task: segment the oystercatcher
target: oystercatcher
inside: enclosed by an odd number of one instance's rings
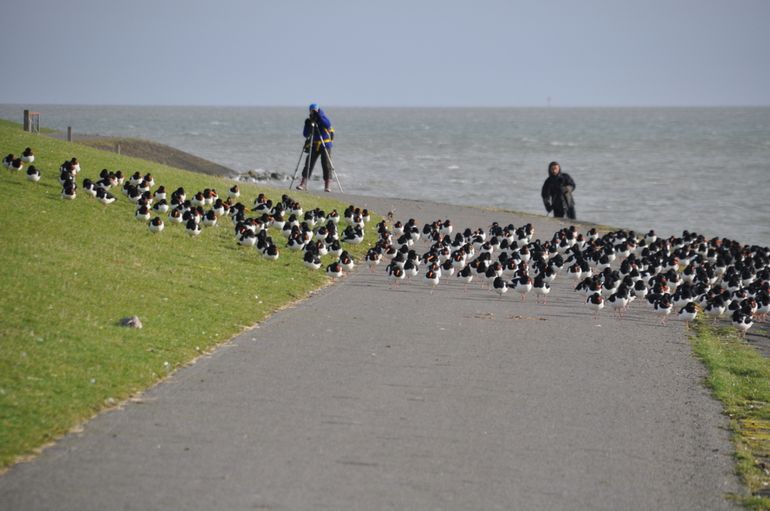
[[[28,169],[27,170],[27,179],[33,182],[37,182],[39,181],[41,177],[41,173],[40,172],[34,165],[30,165]]]
[[[589,309],[593,311],[593,319],[597,321],[599,313],[604,307],[605,303],[604,297],[600,293],[596,292],[587,297],[586,302],[589,308]]]
[[[148,227],[150,231],[151,232],[156,233],[161,232],[164,228],[164,224],[161,218],[156,216],[148,223]]]
[[[695,320],[697,314],[697,310],[696,306],[694,302],[689,302],[679,310],[678,317],[680,320],[684,321],[687,329],[691,328],[690,327],[690,323]]]

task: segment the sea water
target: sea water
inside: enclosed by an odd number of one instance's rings
[[[574,194],[578,219],[645,232],[652,229],[664,236],[679,235],[685,230],[770,246],[770,108],[377,108],[327,107],[336,132],[332,156],[339,179],[346,192],[490,207],[545,214],[540,194],[550,160],[559,162],[578,184]],[[256,169],[292,176],[297,167],[304,139],[300,133],[307,113],[305,107],[184,107],[0,105],[0,117],[20,122],[24,107],[41,112],[41,126],[62,130],[72,126],[76,140],[78,133],[139,137],[170,145],[241,172]],[[501,215],[490,215],[490,220],[506,221]],[[6,154],[21,148],[4,148]],[[288,187],[287,180],[273,184]]]

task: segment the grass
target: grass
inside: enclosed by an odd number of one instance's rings
[[[0,152],[19,154],[27,145],[33,148],[43,176],[39,183],[28,182],[24,173],[0,168],[4,200],[0,202],[0,284],[0,468],[8,466],[72,429],[99,411],[146,389],[175,370],[288,304],[305,297],[329,281],[325,274],[304,268],[300,254],[286,249],[282,234],[271,233],[282,251],[278,261],[267,261],[254,249],[235,244],[229,219],[221,219],[218,226],[206,228],[198,238],[189,238],[182,225],[167,224],[163,233],[153,234],[133,216],[134,206],[117,191],[118,201],[105,207],[81,191],[73,202],[61,199],[57,168],[65,160],[77,155],[82,167],[78,183],[85,177],[96,178],[101,169],[120,170],[126,175],[149,172],[170,191],[182,185],[190,194],[208,187],[224,191],[233,184],[221,178],[190,172],[25,132],[16,124],[0,120]],[[348,206],[332,200],[292,191],[305,208],[339,209]],[[257,193],[264,192],[276,202],[284,191],[242,184],[242,202],[250,206]],[[138,315],[145,328],[131,329],[119,326],[120,318]],[[364,244],[348,248],[358,261],[367,248]],[[367,240],[374,240],[374,223],[380,219],[374,216],[367,228]]]
[[[736,471],[749,491],[751,496],[734,496],[741,504],[751,509],[770,510],[770,455],[770,361],[734,333],[733,329],[717,328],[700,321],[693,341],[695,354],[705,363],[709,373],[707,384],[722,403],[729,418],[736,451]]]

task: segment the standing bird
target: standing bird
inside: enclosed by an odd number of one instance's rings
[[[598,292],[596,292],[587,297],[586,302],[589,308],[589,309],[593,311],[593,319],[597,321],[599,313],[604,307],[605,303],[604,297]]]
[[[437,273],[433,269],[429,269],[424,276],[424,280],[431,288],[431,294],[435,288],[439,283],[439,277]]]
[[[672,304],[668,294],[665,294],[658,299],[654,302],[653,307],[654,311],[658,314],[661,319],[660,324],[662,325],[666,325],[668,317],[672,310]]]
[[[501,277],[499,276],[494,279],[493,283],[493,287],[494,291],[498,294],[500,298],[508,291],[508,287],[506,281]]]
[[[375,248],[371,248],[367,253],[365,259],[369,266],[370,272],[374,273],[377,265],[379,265],[382,259],[382,255],[381,251]]]
[[[403,269],[397,265],[389,264],[386,269],[387,276],[390,283],[391,287],[399,285],[400,281],[405,278]]]
[[[694,302],[688,302],[685,306],[681,308],[678,314],[679,319],[685,322],[685,327],[689,330],[691,322],[694,321],[697,315],[697,310],[696,306]]]
[[[463,281],[465,285],[465,291],[467,291],[468,286],[473,279],[474,275],[472,269],[470,265],[467,265],[457,273],[457,277]]]
[[[744,311],[739,309],[733,313],[732,318],[732,325],[737,328],[741,337],[745,338],[747,331],[752,327],[753,323],[752,317]]]
[[[531,278],[527,275],[523,275],[511,281],[511,287],[520,293],[522,302],[526,302],[526,296],[531,290],[533,286],[533,282]]]
[[[534,280],[532,286],[534,291],[536,295],[536,302],[541,304],[541,297],[543,305],[547,304],[547,297],[550,292],[551,288],[549,284],[545,279],[541,272]]]
[[[611,294],[607,300],[613,309],[618,319],[622,318],[630,301],[630,293],[626,287],[621,284],[617,289],[615,293]]]
[[[716,323],[720,317],[724,314],[726,310],[726,306],[721,296],[716,296],[705,305],[704,312],[705,314],[713,318],[713,322]]]

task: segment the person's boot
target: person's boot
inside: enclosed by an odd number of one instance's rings
[[[306,178],[302,177],[301,182],[296,187],[297,190],[305,190],[306,188]]]
[[[331,192],[331,181],[330,179],[326,179],[325,182],[325,186],[324,191],[327,192]]]

